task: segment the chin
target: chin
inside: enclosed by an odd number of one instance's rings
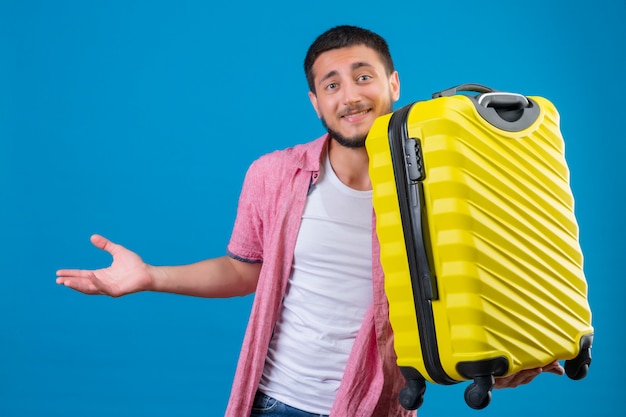
[[[365,146],[365,141],[367,136],[367,132],[359,134],[359,133],[349,136],[343,134],[329,127],[324,118],[321,118],[322,124],[326,129],[331,138],[341,145],[348,148],[361,148]]]
[[[338,143],[343,146],[349,148],[361,148],[365,146],[366,136],[360,136],[346,137],[335,132],[329,131],[330,136]]]

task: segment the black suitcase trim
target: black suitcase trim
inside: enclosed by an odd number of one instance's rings
[[[425,174],[419,138],[409,138],[407,124],[408,115],[414,103],[397,110],[391,116],[388,129],[388,136],[397,189],[398,199],[408,260],[420,342],[425,366],[430,377],[435,383],[448,385],[460,382],[447,375],[441,364],[438,348],[432,306],[432,300],[438,297],[432,257],[428,248],[428,230],[426,219],[423,190],[423,181]],[[418,373],[414,368],[401,369],[406,380],[414,379]]]

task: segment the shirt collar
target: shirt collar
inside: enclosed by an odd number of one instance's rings
[[[312,141],[308,146],[303,148],[297,166],[304,170],[314,172],[319,172],[320,170],[321,158],[328,142],[331,136],[327,133]]]

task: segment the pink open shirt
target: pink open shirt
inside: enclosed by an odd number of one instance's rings
[[[230,256],[243,261],[263,263],[252,309],[241,352],[226,414],[227,417],[246,417],[250,415],[252,404],[262,372],[274,324],[277,319],[291,269],[296,240],[309,188],[318,178],[322,153],[329,137],[325,135],[312,142],[263,156],[253,163],[249,169],[244,182],[233,232],[227,249]],[[405,410],[398,403],[397,396],[405,381],[396,365],[396,358],[393,348],[393,335],[388,319],[388,306],[383,287],[383,273],[379,261],[379,244],[373,229],[373,303],[367,313],[353,347],[330,417],[391,417],[414,416],[415,412]]]

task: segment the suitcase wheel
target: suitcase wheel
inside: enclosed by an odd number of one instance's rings
[[[474,382],[472,383],[466,388],[464,396],[467,405],[474,409],[479,410],[488,406],[491,401],[492,393],[492,389],[495,382],[493,375],[486,376],[479,376],[474,378]]]
[[[403,387],[399,394],[399,402],[405,409],[410,410],[415,410],[421,406],[423,402],[424,398],[424,393],[426,388],[425,379],[407,379],[405,387]]]
[[[579,355],[574,358],[570,360],[566,360],[564,366],[565,372],[568,377],[573,380],[579,380],[583,378],[587,375],[590,363],[591,363],[591,357],[590,348],[587,348],[580,351]]]

